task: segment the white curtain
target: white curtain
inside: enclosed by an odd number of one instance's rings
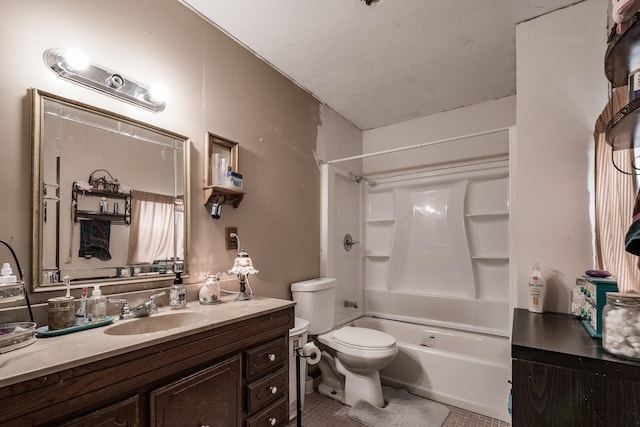
[[[182,207],[182,200],[174,198],[176,197],[133,190],[131,201],[131,220],[128,257],[127,264],[151,263],[155,260],[183,259],[183,235],[184,217]]]

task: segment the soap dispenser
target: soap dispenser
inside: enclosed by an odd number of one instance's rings
[[[102,295],[99,285],[95,285],[91,295],[88,299],[87,304],[87,316],[89,322],[101,321],[106,319],[107,308],[107,304],[106,297]]]
[[[205,283],[201,288],[199,292],[199,303],[203,305],[207,305],[216,304],[220,302],[220,289],[219,282],[220,272],[216,275],[205,277]]]
[[[1,270],[0,271],[0,284],[13,284],[17,282],[16,276],[14,275],[11,267],[9,263],[4,263]]]
[[[181,272],[177,272],[172,286],[170,292],[170,302],[169,304],[171,309],[181,309],[186,307],[187,303],[187,299],[186,290],[184,286],[182,281]]]

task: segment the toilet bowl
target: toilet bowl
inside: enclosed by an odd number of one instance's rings
[[[364,400],[378,407],[384,406],[384,399],[382,393],[379,371],[387,366],[394,360],[398,351],[395,338],[380,331],[358,327],[346,326],[318,336],[318,340],[336,351],[335,366],[337,371],[344,376],[344,404],[352,406],[359,400]]]
[[[296,316],[309,320],[309,335],[317,335],[318,341],[334,351],[334,357],[323,357],[324,373],[333,377],[321,380],[320,392],[347,405],[352,406],[359,400],[364,400],[378,407],[384,406],[379,370],[389,365],[394,359],[398,351],[395,338],[383,332],[361,327],[345,326],[335,329],[336,280],[331,278],[320,278],[292,284],[291,289],[294,301],[296,301]],[[345,378],[333,378],[336,372]],[[344,390],[339,389],[344,385]]]

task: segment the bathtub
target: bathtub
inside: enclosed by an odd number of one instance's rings
[[[398,355],[392,364],[380,372],[382,383],[397,388],[404,388],[414,394],[507,422],[511,421],[507,408],[510,385],[510,346],[508,338],[473,333],[417,324],[371,317],[363,317],[352,322],[356,326],[364,327],[382,331],[396,338],[398,346]]]

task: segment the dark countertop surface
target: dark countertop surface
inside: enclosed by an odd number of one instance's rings
[[[611,355],[604,350],[601,343],[601,339],[591,337],[579,319],[570,314],[548,312],[543,314],[532,313],[525,309],[516,308],[514,311],[512,339],[512,358],[519,359],[568,368],[633,380],[640,380],[640,361],[633,361],[620,358]]]

